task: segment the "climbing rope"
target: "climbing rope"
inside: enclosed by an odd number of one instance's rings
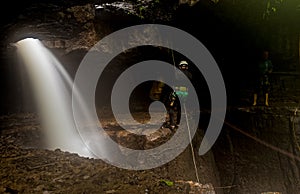
[[[172,58],[174,69],[174,75],[176,72],[176,66],[174,54],[173,49],[171,49]]]
[[[294,114],[292,118],[292,128],[294,141],[299,151],[300,151],[300,146],[297,140],[297,138],[295,126],[295,120],[297,115],[298,109],[296,108],[294,112]]]
[[[295,155],[292,153],[286,151],[277,147],[262,140],[248,133],[234,125],[225,120],[224,123],[225,124],[236,131],[237,131],[246,136],[252,139],[258,143],[259,143],[275,151],[295,160],[300,161],[300,157]]]
[[[189,138],[190,144],[192,155],[193,163],[195,171],[197,181],[200,185],[200,178],[199,180],[198,170],[196,162],[195,154],[192,142],[192,138],[189,124],[188,119],[185,103],[183,103],[185,117],[188,131]],[[176,72],[176,65],[173,49],[171,49],[172,58],[174,69],[174,76]],[[174,87],[173,90],[175,89]]]
[[[232,187],[233,189],[234,185],[236,177],[236,158],[234,152],[234,147],[232,141],[230,137],[229,132],[227,132],[226,136],[228,141],[231,154],[231,155],[233,162],[233,168],[232,170],[233,174],[232,172],[231,186],[226,188],[230,190],[229,191],[228,193],[231,193],[232,191]]]
[[[185,115],[187,126],[189,136],[191,151],[192,151],[192,155],[194,167],[197,180],[198,183],[200,183],[199,174],[198,176],[198,171],[196,163],[195,155],[193,146],[192,142],[192,138],[190,129],[188,120],[186,108],[185,103],[183,103],[183,104]]]

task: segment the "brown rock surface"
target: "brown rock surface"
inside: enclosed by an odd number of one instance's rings
[[[138,171],[121,169],[110,165],[99,159],[94,159],[81,157],[74,153],[64,152],[60,150],[48,150],[40,148],[40,126],[35,114],[14,114],[1,117],[1,134],[0,151],[1,155],[0,166],[0,192],[3,193],[100,193],[184,193],[201,193],[210,194],[215,193],[213,186],[211,182],[216,178],[212,176],[209,163],[211,162],[208,157],[198,158],[198,160],[201,164],[200,172],[201,184],[196,182],[195,173],[192,166],[191,154],[190,149],[186,149],[183,153],[174,160],[160,167],[154,169]],[[166,184],[167,181],[171,181],[173,185]]]

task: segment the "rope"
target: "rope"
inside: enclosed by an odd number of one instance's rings
[[[292,118],[292,123],[293,137],[296,145],[299,151],[300,151],[300,146],[297,140],[297,138],[295,126],[295,121],[297,114],[298,109],[296,108],[294,112],[294,116]]]
[[[233,167],[232,171],[233,171],[232,175],[231,184],[232,186],[227,186],[227,189],[229,189],[229,193],[231,193],[233,187],[234,187],[234,183],[236,178],[236,158],[234,152],[234,147],[230,137],[229,132],[227,132],[226,137],[227,137],[230,148],[231,156],[233,160]],[[223,188],[225,188],[224,186]]]
[[[231,128],[250,138],[259,143],[269,148],[290,158],[295,160],[300,161],[300,157],[293,154],[277,147],[262,140],[246,132],[230,123],[225,120],[224,123],[225,124]]]
[[[173,49],[171,49],[172,58],[174,67],[174,75],[176,72],[176,66],[174,54]]]
[[[194,148],[193,147],[191,134],[188,120],[186,108],[185,103],[183,103],[185,114],[185,115],[187,126],[189,137],[190,143],[192,154],[193,162],[196,176],[198,184],[199,182],[200,184],[199,174],[198,176],[198,171],[196,163]]]
[[[185,103],[183,103],[185,115],[187,126],[190,143],[190,146],[191,148],[193,161],[196,177],[198,183],[200,184],[200,180],[199,178],[198,171],[196,163],[195,154],[193,146],[192,141],[191,133],[189,124],[187,114]],[[176,77],[175,73],[176,75],[176,66],[174,54],[173,49],[171,49],[172,57],[174,68],[174,74]]]

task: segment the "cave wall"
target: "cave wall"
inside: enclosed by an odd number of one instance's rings
[[[298,16],[296,12],[284,17],[289,10],[291,5],[283,5],[279,11],[267,20],[262,18],[261,14],[264,10],[264,6],[259,4],[244,4],[240,2],[218,1],[203,0],[194,2],[184,1],[180,2],[152,1],[148,4],[144,1],[112,2],[107,3],[75,1],[71,3],[50,0],[43,3],[32,1],[18,5],[7,20],[2,19],[1,36],[2,40],[1,45],[1,86],[4,92],[1,102],[1,112],[5,113],[17,111],[30,111],[25,108],[16,109],[14,103],[20,107],[26,107],[18,104],[22,101],[17,99],[28,94],[20,88],[24,81],[25,77],[19,67],[16,66],[14,51],[10,44],[26,37],[33,37],[41,39],[45,45],[55,53],[58,58],[66,63],[66,67],[73,76],[81,59],[74,60],[72,53],[79,52],[84,53],[103,37],[114,31],[131,25],[150,22],[168,24],[184,30],[198,38],[209,50],[217,62],[225,80],[229,104],[249,104],[252,99],[252,68],[257,59],[258,53],[262,48],[269,48],[271,58],[274,64],[274,71],[285,72],[275,76],[272,98],[275,101],[286,97],[295,99],[299,92],[299,37]],[[241,7],[245,8],[244,12],[239,11]]]
[[[247,193],[278,192],[283,194],[298,193],[300,189],[300,181],[299,172],[300,168],[299,125],[299,113],[296,108],[288,107],[282,107],[280,108],[265,109],[261,108],[248,110],[244,109],[237,109],[229,111],[224,129],[214,148],[215,160],[219,170],[221,181],[224,185],[231,185],[232,187],[224,190],[224,193]]]

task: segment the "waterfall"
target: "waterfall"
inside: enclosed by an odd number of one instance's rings
[[[38,39],[26,38],[16,43],[17,51],[18,54],[24,64],[33,88],[35,100],[41,120],[42,129],[45,147],[47,149],[53,150],[58,149],[77,154],[84,157],[93,157],[88,148],[83,142],[76,128],[73,117],[72,106],[72,97],[71,93],[73,87],[72,80],[61,64],[54,56]]]

